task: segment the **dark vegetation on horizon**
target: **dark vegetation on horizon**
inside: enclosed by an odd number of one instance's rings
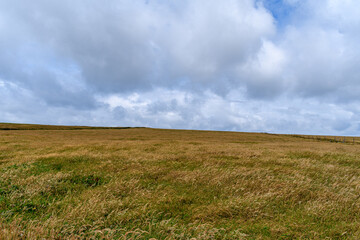
[[[105,127],[85,126],[75,126],[55,125],[30,124],[10,123],[0,123],[0,130],[73,130],[94,129],[128,129],[133,127]]]

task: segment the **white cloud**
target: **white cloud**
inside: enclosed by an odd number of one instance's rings
[[[159,1],[125,0],[100,2],[95,0],[57,1],[34,0],[30,3],[22,0],[0,0],[0,84],[0,121],[7,121],[73,124],[147,126],[158,127],[254,131],[328,133],[360,133],[358,108],[360,85],[360,46],[360,2],[353,0],[338,1],[334,0],[311,1],[283,0],[283,10],[275,20],[270,11],[255,0],[225,0],[221,2],[212,0]],[[280,18],[286,9],[286,18]]]

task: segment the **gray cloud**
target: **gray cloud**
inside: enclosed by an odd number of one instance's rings
[[[263,38],[272,35],[275,30],[271,15],[264,9],[260,7],[256,8],[252,0],[240,1],[228,0],[220,8],[216,1],[187,1],[176,7],[155,1],[109,1],[105,4],[94,1],[79,2],[67,1],[58,2],[37,0],[31,3],[20,4],[15,1],[10,7],[3,5],[2,9],[12,8],[8,22],[19,26],[18,32],[26,28],[27,37],[41,46],[47,47],[61,60],[74,62],[81,72],[85,81],[98,90],[104,92],[124,92],[136,90],[148,90],[155,86],[179,86],[179,79],[188,79],[192,87],[200,89],[210,88],[214,91],[224,93],[234,85],[245,80],[234,72],[237,67],[246,63],[261,47]],[[25,42],[21,42],[12,47],[18,48]],[[219,78],[224,83],[218,84]],[[41,48],[33,51],[42,51]]]
[[[220,3],[214,0],[172,1],[166,2],[158,0],[110,1],[57,1],[37,0],[29,2],[21,0],[0,0],[0,90],[1,96],[0,121],[35,122],[65,124],[119,125],[254,131],[334,133],[351,134],[359,133],[358,93],[360,89],[359,46],[360,4],[353,0],[343,2],[330,0],[312,1],[283,0],[278,11],[274,11],[274,5],[261,0],[225,0]]]

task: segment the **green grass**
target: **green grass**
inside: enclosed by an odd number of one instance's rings
[[[360,239],[360,150],[357,144],[322,141],[297,136],[247,133],[169,130],[133,128],[127,129],[110,129],[96,128],[67,131],[45,129],[35,130],[0,131],[0,239],[152,239],[331,239]]]

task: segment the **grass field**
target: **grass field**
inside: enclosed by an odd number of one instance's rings
[[[248,133],[166,130],[141,128],[117,129],[101,129],[81,127],[58,127],[0,124],[0,166],[0,239],[180,239],[360,239],[360,143],[333,142],[331,137],[314,139],[296,136]]]

